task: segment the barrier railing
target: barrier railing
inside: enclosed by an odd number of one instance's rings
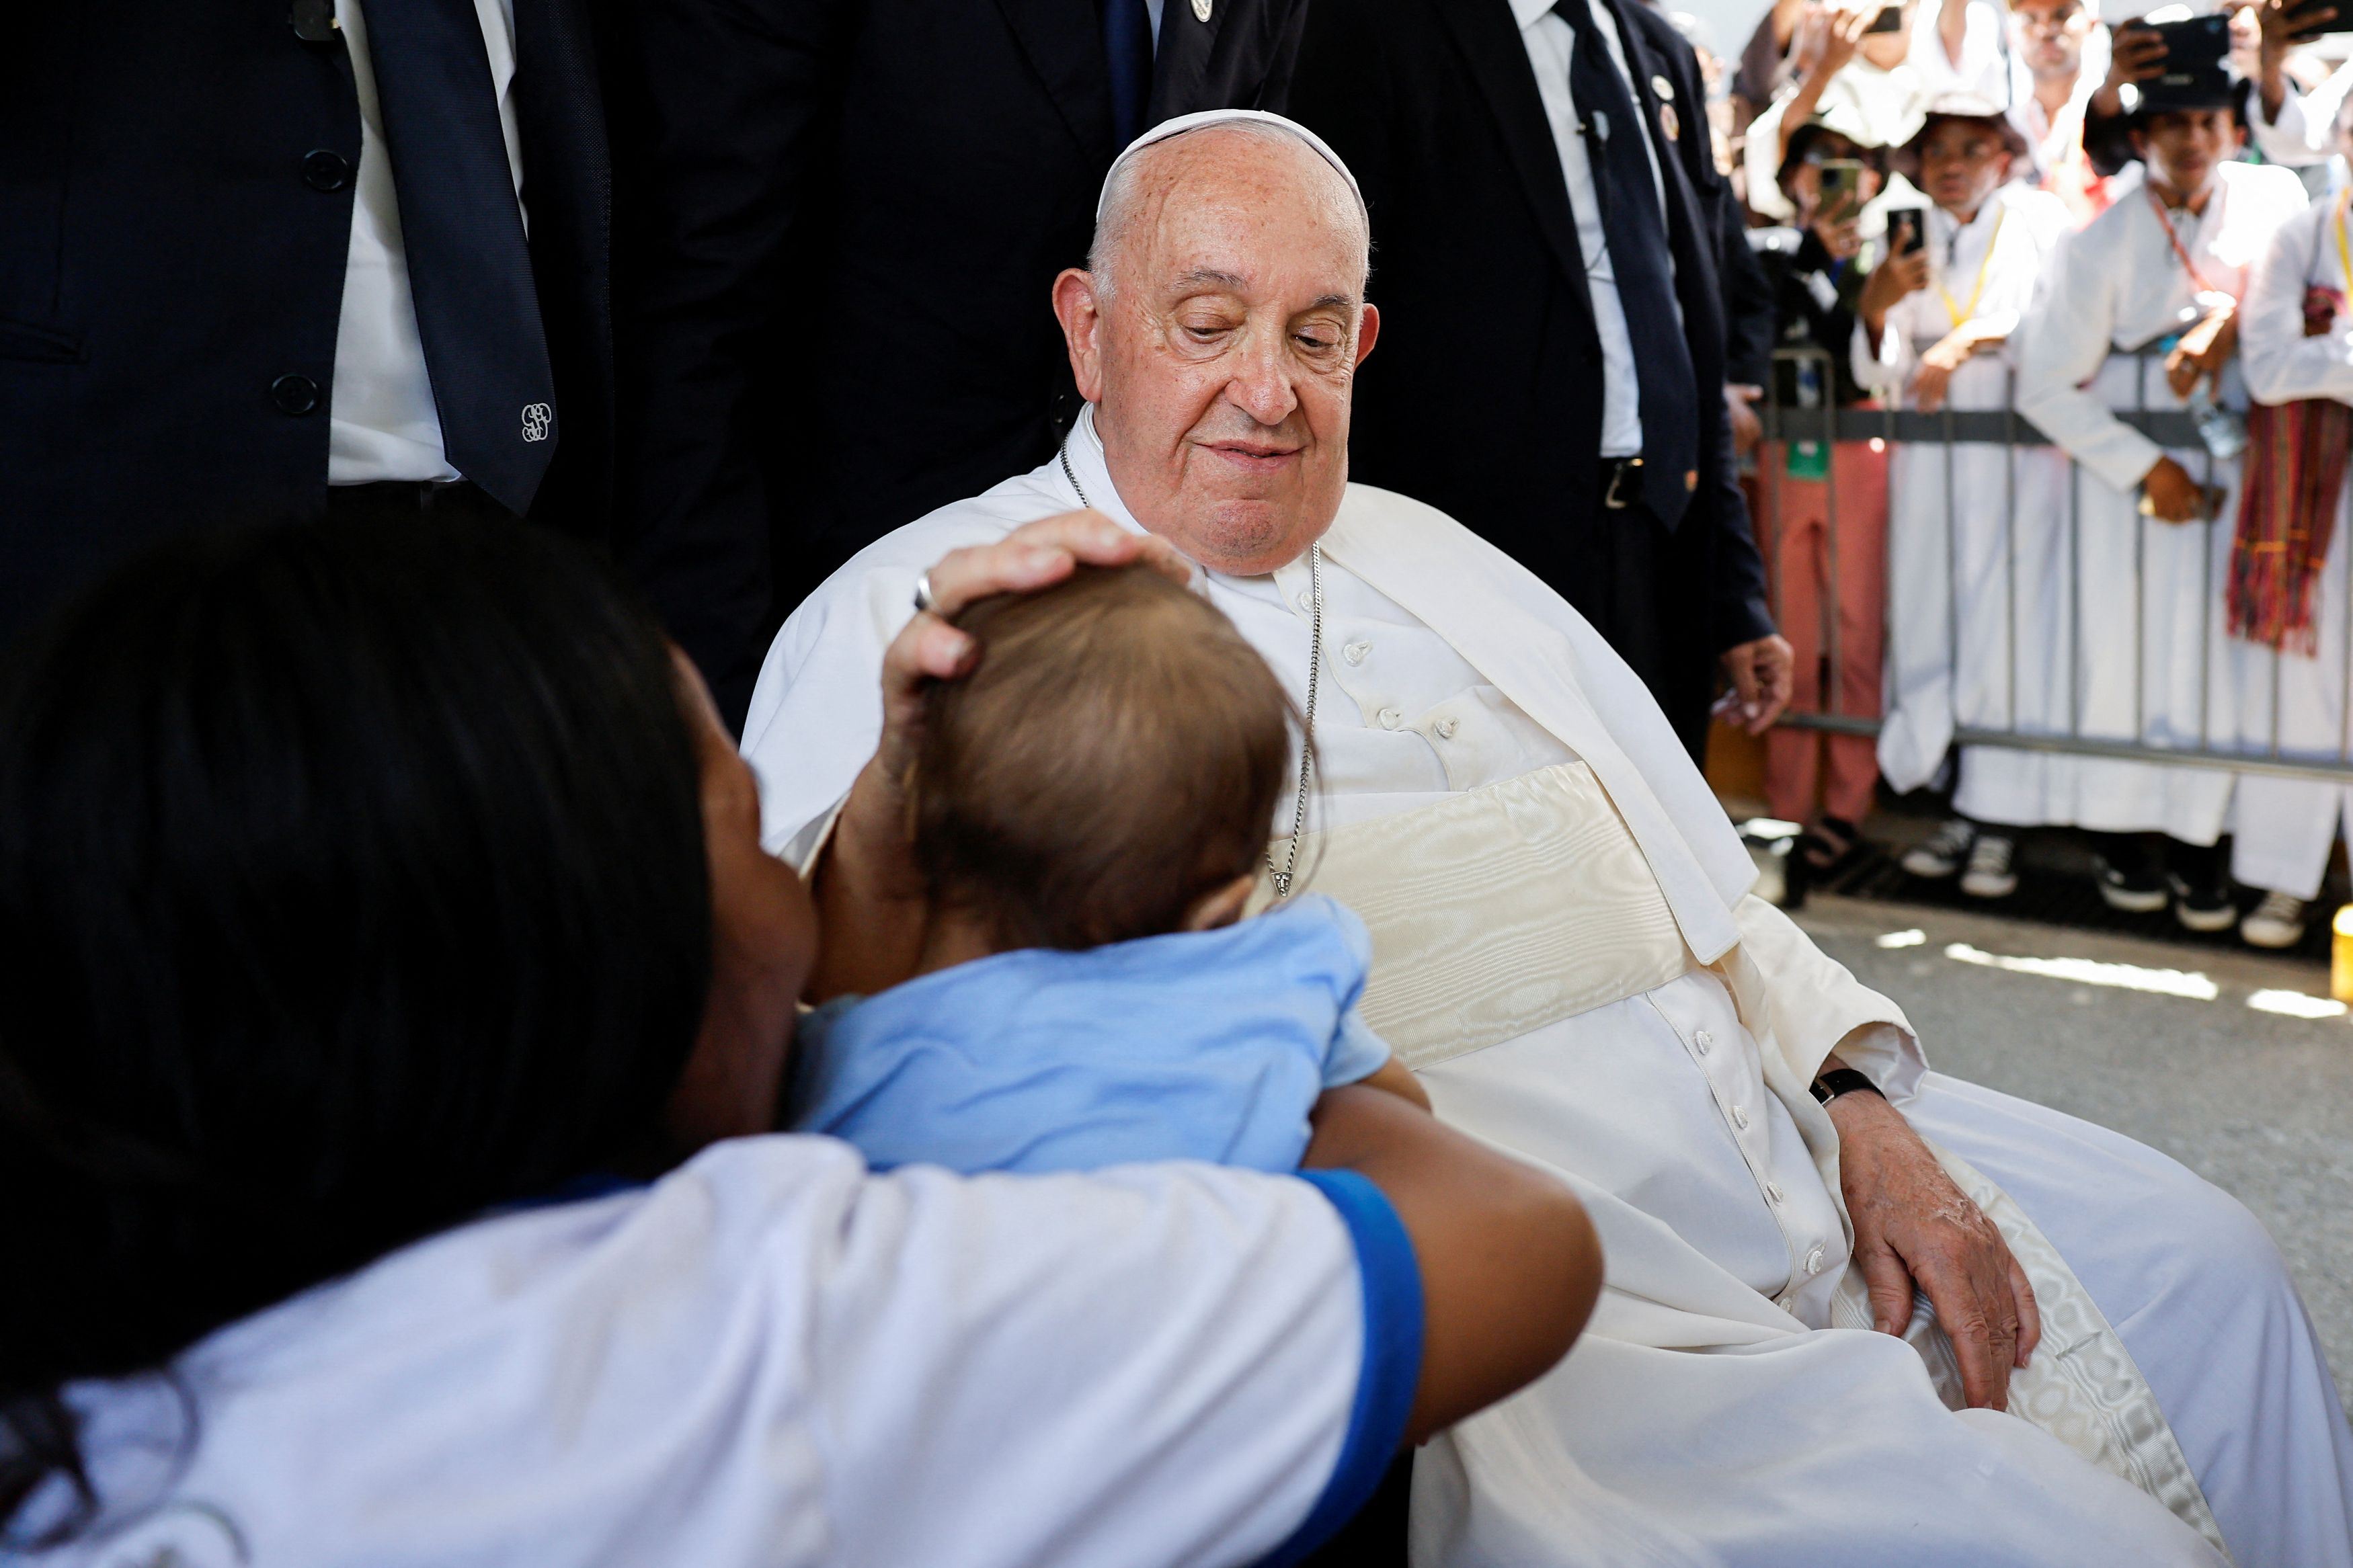
[[[1839,710],[1841,530],[1836,445],[1871,442],[1942,451],[1947,684],[1956,703],[1953,742],[2052,753],[2221,767],[2237,773],[2353,782],[2353,616],[2316,648],[2316,658],[2333,660],[2340,684],[2334,743],[2282,742],[2282,676],[2285,660],[2313,661],[2295,652],[2238,642],[2247,655],[2268,658],[2268,739],[2236,746],[2215,743],[2212,681],[2224,584],[2214,574],[2219,528],[2226,540],[2236,531],[2231,507],[2204,521],[2176,524],[2138,517],[2133,544],[2132,739],[2084,732],[2088,661],[2113,650],[2085,648],[2082,488],[2104,482],[2065,459],[2065,729],[2020,728],[2018,450],[2054,445],[2016,409],[2014,373],[2002,408],[1915,410],[1873,406],[1804,406],[1781,402],[1779,365],[1814,363],[1826,404],[1836,399],[1833,356],[1819,348],[1779,348],[1760,413],[1765,435],[1757,463],[1767,513],[1778,522],[1788,443],[1823,443],[1825,610],[1820,639],[1826,658],[1820,707],[1785,713],[1783,724],[1838,733],[1878,735],[1883,720]],[[1995,447],[2004,453],[2000,534],[2006,566],[2004,593],[2008,723],[1966,722],[1957,704],[1965,672],[1959,557],[1963,531],[1956,491],[1955,454],[1970,445]],[[2200,530],[2198,744],[2185,746],[2150,736],[2147,550],[2152,527]],[[2200,455],[2199,483],[2212,488],[2217,462],[2206,449],[2197,415],[2187,409],[2148,407],[2148,377],[2162,374],[2161,350],[2136,353],[2136,407],[2116,416],[2165,448]],[[2338,537],[2322,571],[2338,576],[2345,603],[2353,606],[2353,540]],[[1772,612],[1786,631],[1780,540],[1764,538]],[[1889,536],[1906,525],[1905,500],[1890,489]],[[1884,613],[1892,633],[1898,584],[1891,565]],[[2329,630],[2316,608],[2316,637]]]

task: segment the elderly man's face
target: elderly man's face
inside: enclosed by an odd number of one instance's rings
[[[1105,260],[1110,288],[1075,269],[1057,279],[1055,297],[1081,394],[1094,404],[1111,476],[1136,520],[1206,566],[1240,575],[1264,573],[1295,559],[1328,527],[1343,498],[1353,377],[1377,334],[1377,313],[1363,301],[1366,243],[1359,211],[1345,184],[1306,146],[1210,129],[1175,139],[1138,157],[1127,220]]]

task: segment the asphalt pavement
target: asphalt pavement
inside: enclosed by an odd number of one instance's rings
[[[2327,999],[2327,971],[2317,963],[2227,952],[2192,952],[2144,940],[1953,910],[1817,896],[1796,917],[1827,952],[1906,1009],[1936,1068],[2106,1125],[2170,1154],[2245,1202],[2276,1238],[2316,1321],[2343,1394],[2353,1394],[2353,1018]]]

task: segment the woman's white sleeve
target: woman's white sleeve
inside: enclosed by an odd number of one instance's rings
[[[1371,1184],[1345,1173],[1287,1178],[1197,1165],[1164,1165],[1071,1176],[961,1178],[923,1167],[866,1179],[841,1209],[807,1322],[807,1362],[825,1414],[819,1424],[831,1563],[1033,1568],[1283,1561],[1345,1521],[1398,1452],[1420,1362],[1420,1279],[1400,1223]]]

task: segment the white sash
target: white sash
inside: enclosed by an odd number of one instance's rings
[[[1702,965],[1692,952],[1634,836],[1589,766],[1573,762],[1449,797],[1419,810],[1310,835],[1301,843],[1301,880],[1354,909],[1369,929],[1374,958],[1361,1013],[1411,1068],[1430,1068],[1662,985]],[[2033,1284],[2043,1335],[2030,1365],[2010,1376],[2010,1408],[2103,1468],[2141,1488],[2229,1555],[2197,1479],[2132,1357],[2056,1248],[2005,1194],[1964,1162],[1938,1150],[1950,1174],[1996,1225]],[[1848,1015],[1802,995],[1771,996],[1763,973],[1737,945],[1708,967],[1724,980],[1746,1028],[1787,1059],[1815,1064],[1837,1040],[1781,1037],[1843,1030]],[[1836,1201],[1835,1134],[1797,1075],[1768,1070],[1767,1082],[1805,1133]],[[1950,1342],[1925,1309],[1908,1333],[1948,1407],[1964,1407]],[[1869,1329],[1873,1323],[1860,1269],[1849,1268],[1832,1308],[1835,1326]],[[1256,905],[1272,899],[1262,877]]]

